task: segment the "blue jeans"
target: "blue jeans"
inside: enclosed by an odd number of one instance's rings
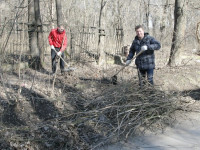
[[[52,49],[51,48],[51,52],[52,66],[52,72],[55,73],[58,60],[56,56],[57,56],[57,53]],[[64,65],[65,65],[63,60],[61,58],[60,61],[60,65],[61,73],[63,69],[64,71]],[[64,51],[61,55],[61,56],[64,60]],[[55,48],[58,53],[60,49],[61,48]]]
[[[138,69],[139,84],[141,86],[145,85],[146,84],[145,80],[146,82],[146,77],[147,75],[147,80],[150,85],[153,85],[154,84],[153,79],[153,77],[154,69],[148,69],[144,70]]]

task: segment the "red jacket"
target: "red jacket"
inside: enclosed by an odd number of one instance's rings
[[[59,50],[63,52],[66,48],[67,46],[67,37],[65,31],[65,29],[62,33],[58,32],[57,27],[56,29],[52,29],[48,37],[49,43],[49,44],[54,46],[55,47],[62,48]],[[64,37],[64,42],[63,40]],[[63,46],[62,44],[63,41]]]

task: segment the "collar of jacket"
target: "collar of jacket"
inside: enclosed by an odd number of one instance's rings
[[[143,40],[150,34],[148,33],[144,33],[144,38],[141,40]],[[138,36],[135,36],[135,40],[139,40]]]
[[[143,45],[145,42],[146,44],[146,42],[148,39],[149,33],[144,33],[144,36],[142,40],[139,40],[138,36],[135,37],[135,42],[139,45]]]
[[[65,32],[65,30],[62,31],[64,32],[60,32],[59,33],[58,28],[56,28],[56,32],[59,34],[64,34]]]

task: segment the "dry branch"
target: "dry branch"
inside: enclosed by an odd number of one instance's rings
[[[199,45],[200,43],[200,35],[199,30],[200,22],[198,22],[197,25],[196,34]]]

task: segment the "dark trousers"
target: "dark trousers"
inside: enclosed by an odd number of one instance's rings
[[[145,85],[146,83],[146,78],[147,76],[147,80],[148,84],[153,85],[154,84],[153,79],[153,77],[154,69],[148,69],[144,70],[138,69],[138,71],[139,83],[140,87]]]
[[[64,71],[64,65],[65,65],[63,60],[58,57],[60,56],[57,56],[57,53],[52,49],[51,48],[51,52],[52,66],[52,72],[55,73],[56,71],[56,67],[59,59],[60,59],[60,65],[61,73],[63,69]],[[58,53],[60,49],[61,48],[55,48]],[[64,51],[61,56],[64,60]]]

